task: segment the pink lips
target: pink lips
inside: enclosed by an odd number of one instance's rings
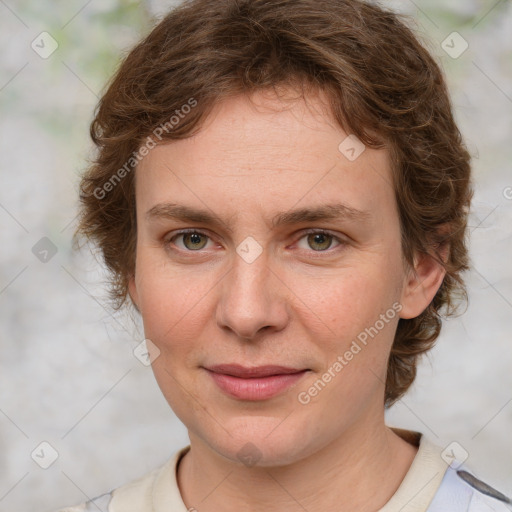
[[[244,400],[262,400],[270,398],[280,393],[298,381],[308,370],[271,365],[249,368],[234,364],[223,364],[205,368],[219,387],[224,392],[233,397]]]

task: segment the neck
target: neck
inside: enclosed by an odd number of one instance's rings
[[[326,510],[372,512],[383,507],[396,491],[408,471],[417,452],[417,448],[406,442],[385,425],[383,418],[369,428],[361,429],[355,426],[321,450],[308,457],[290,465],[275,467],[245,467],[221,457],[200,439],[191,435],[191,449],[183,458],[178,469],[178,483],[183,500],[188,507],[203,512],[217,511],[230,512],[245,510],[253,512],[281,510],[317,512]]]

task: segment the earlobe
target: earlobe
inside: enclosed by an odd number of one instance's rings
[[[433,299],[442,284],[446,272],[441,263],[437,261],[433,256],[426,254],[420,254],[415,259],[414,269],[410,269],[402,293],[402,309],[400,313],[400,317],[406,319],[414,318],[418,316],[426,309]],[[447,248],[443,247],[441,253],[442,258],[446,261],[447,252]]]

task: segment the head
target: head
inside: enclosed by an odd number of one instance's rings
[[[101,100],[90,131],[99,153],[81,181],[81,219],[77,234],[98,244],[111,275],[111,295],[116,308],[131,304],[142,317],[146,336],[159,350],[152,369],[167,401],[195,438],[231,458],[249,441],[259,448],[268,464],[295,460],[314,452],[361,422],[372,423],[407,391],[415,377],[418,358],[432,347],[441,330],[441,314],[450,315],[466,293],[461,275],[468,267],[466,223],[471,197],[469,156],[456,126],[441,69],[397,14],[357,0],[190,0],[170,13],[125,58]],[[276,364],[307,370],[291,389],[263,401],[239,400],[220,391],[206,368],[227,362],[250,366]]]

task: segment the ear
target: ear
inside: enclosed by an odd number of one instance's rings
[[[446,272],[442,265],[431,255],[423,253],[416,255],[414,262],[414,269],[410,268],[402,291],[401,301],[402,309],[400,312],[400,318],[408,319],[417,317],[428,307],[441,285],[445,276]],[[448,255],[448,246],[447,244],[440,247],[438,253],[445,262]]]

